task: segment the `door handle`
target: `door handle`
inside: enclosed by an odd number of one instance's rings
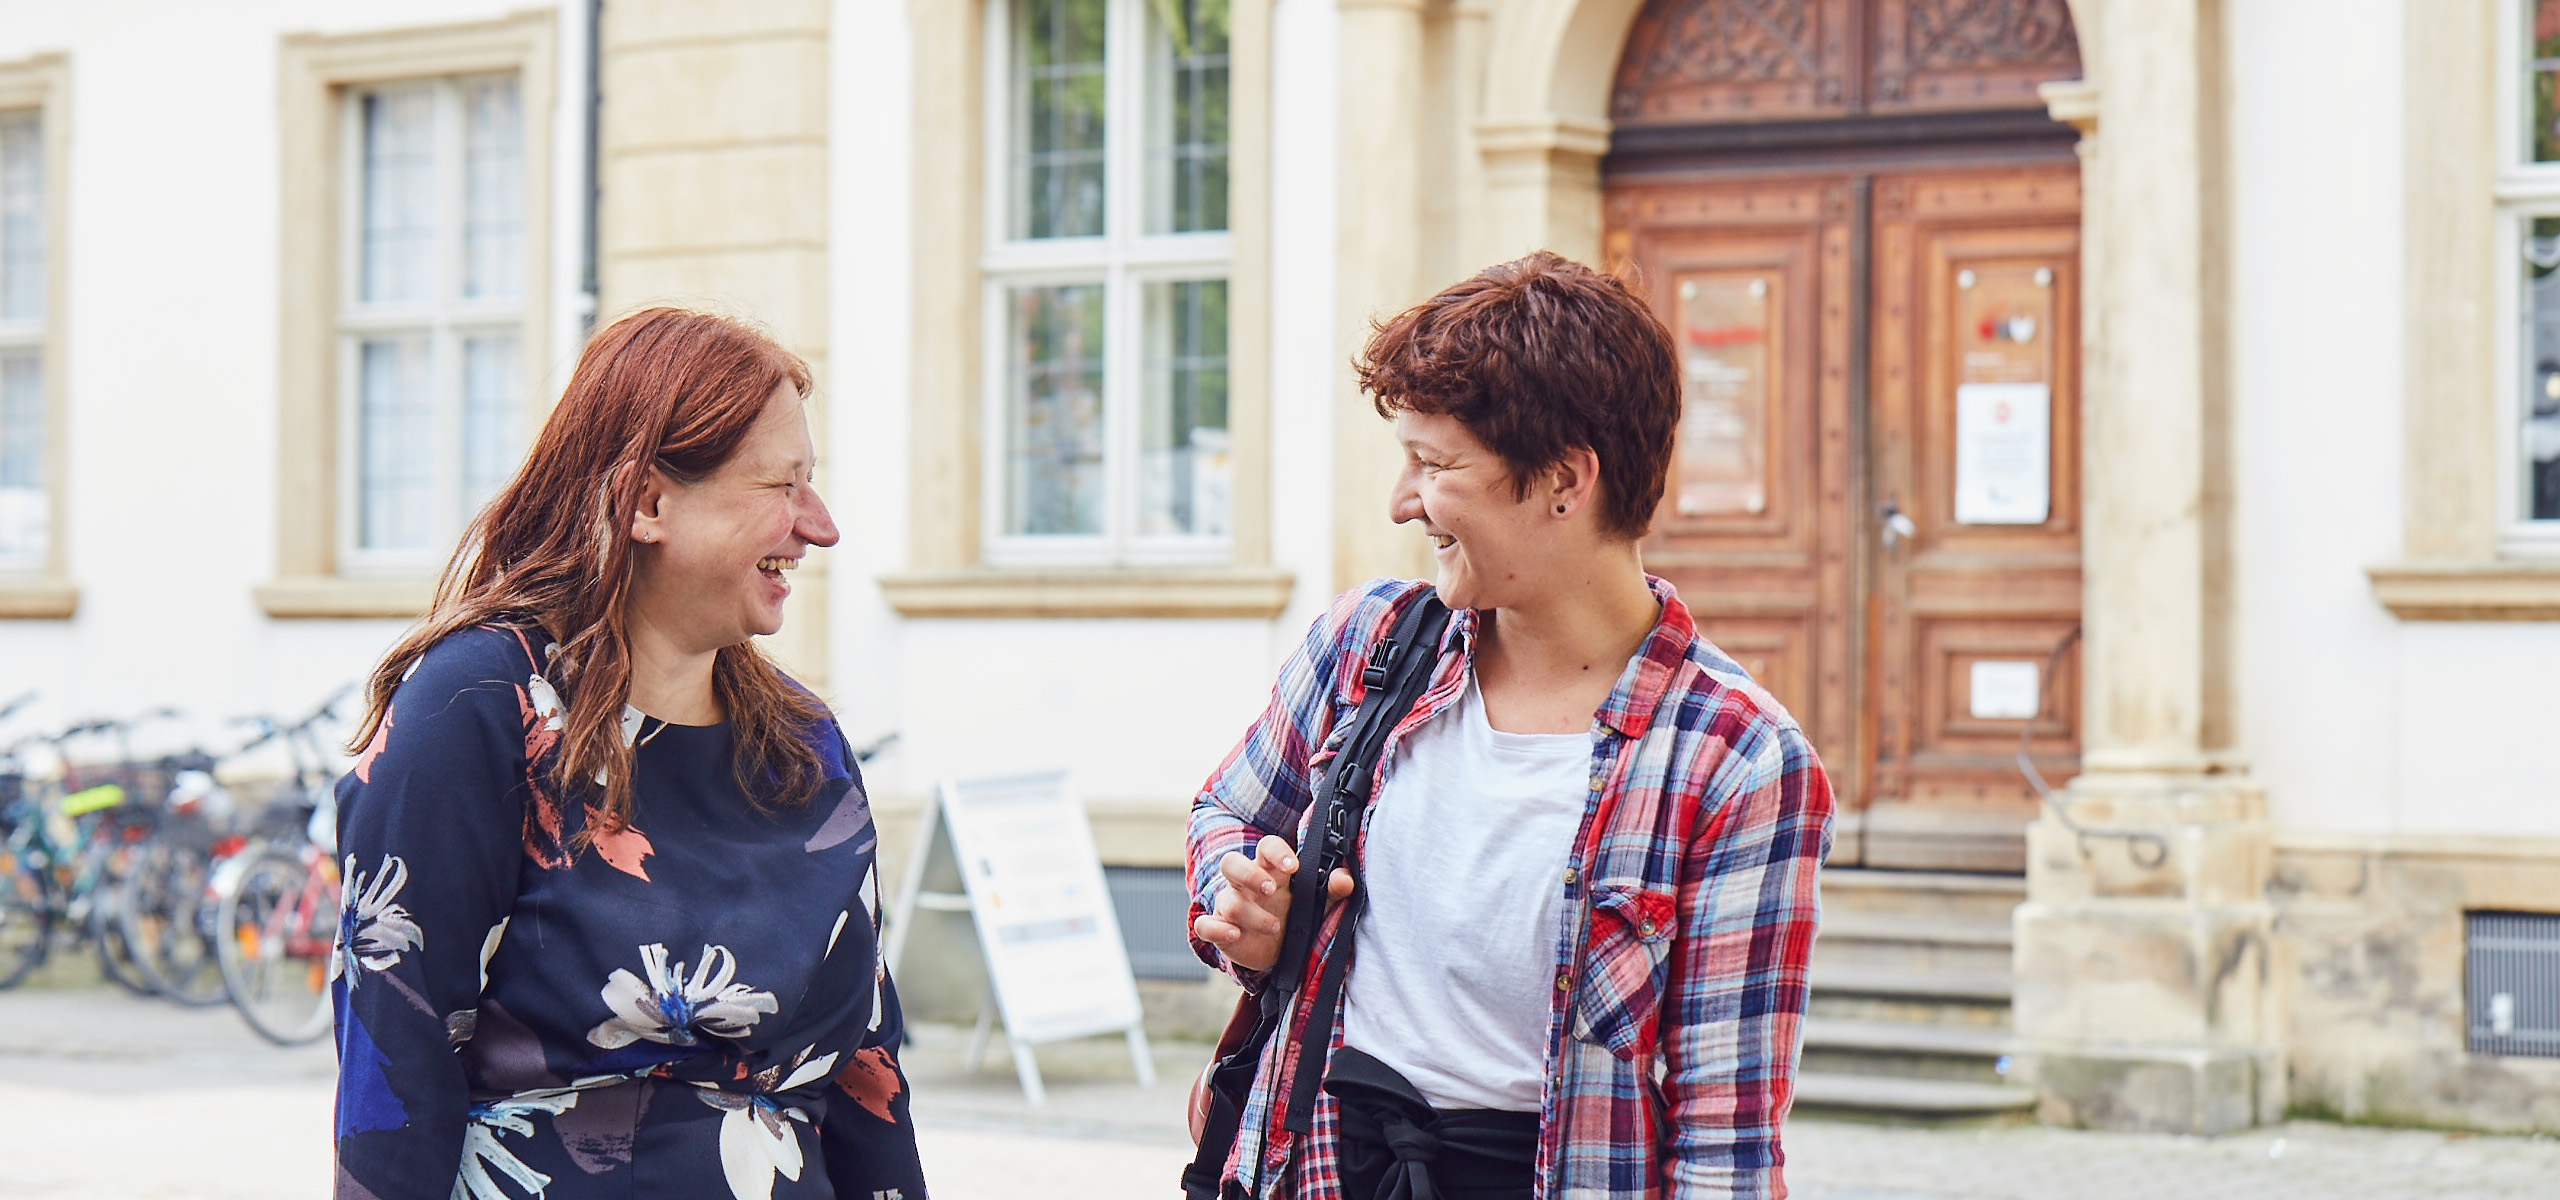
[[[1889,502],[1880,510],[1881,534],[1884,546],[1889,550],[1894,548],[1904,539],[1916,536],[1916,524],[1898,508],[1898,503]]]

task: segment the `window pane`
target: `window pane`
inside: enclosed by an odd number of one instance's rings
[[[522,295],[524,193],[520,103],[517,83],[512,77],[470,82],[463,86],[467,119],[465,175],[464,296],[477,299],[511,299]]]
[[[1008,115],[1011,168],[1009,235],[1016,239],[1097,236],[1103,233],[1105,100],[1105,0],[1014,0],[1011,13],[1011,111]]]
[[[2528,519],[2560,521],[2560,217],[2533,217],[2524,243],[2525,281],[2522,307],[2528,326],[2526,337],[2531,368],[2520,437],[2524,471],[2523,506]]]
[[[432,547],[432,419],[427,338],[414,335],[365,340],[360,353],[358,444],[359,546],[376,550],[418,550]]]
[[[46,449],[42,362],[36,350],[0,352],[0,561],[41,561],[48,549],[49,499],[45,481]]]
[[[367,93],[362,100],[361,298],[369,303],[432,300],[434,220],[433,85],[422,84]]]
[[[1139,475],[1139,532],[1144,535],[1224,536],[1228,533],[1231,491],[1230,438],[1227,413],[1226,280],[1148,283],[1144,288],[1145,336]]]
[[[1102,533],[1104,506],[1104,288],[1099,284],[1010,289],[1006,422],[1006,533],[1021,535],[1086,535]]]
[[[463,342],[463,385],[464,519],[488,500],[509,479],[521,456],[521,417],[523,409],[517,339],[512,335],[471,337]]]
[[[2536,162],[2560,161],[2560,0],[2535,0],[2531,11],[2530,114],[2530,158]]]
[[[0,114],[0,319],[31,320],[44,317],[45,292],[44,279],[45,246],[43,169],[39,120],[35,112]]]
[[[1155,234],[1227,229],[1227,170],[1229,130],[1229,55],[1228,0],[1149,0],[1146,63],[1146,232]]]

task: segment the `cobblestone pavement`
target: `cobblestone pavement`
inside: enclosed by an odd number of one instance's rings
[[[331,1054],[325,1045],[280,1051],[254,1039],[228,1010],[183,1011],[101,990],[0,992],[0,1197],[52,1200],[317,1200],[327,1193]],[[1790,1181],[1799,1200],[2560,1200],[2560,1140],[2363,1129],[2304,1122],[2215,1139],[2096,1134],[2032,1128],[1915,1129],[1804,1119],[1789,1127]],[[922,1149],[937,1200],[1167,1198],[1188,1151],[1179,1119],[1183,1087],[1206,1052],[1194,1044],[1156,1046],[1157,1087],[1137,1088],[1124,1045],[1106,1039],[1044,1047],[1037,1054],[1051,1097],[1045,1109],[1027,1108],[1000,1045],[978,1072],[965,1069],[967,1031],[925,1026],[909,1056]]]

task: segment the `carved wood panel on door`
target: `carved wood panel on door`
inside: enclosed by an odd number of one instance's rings
[[[1619,128],[1840,117],[1868,113],[2041,107],[2036,88],[2043,82],[2080,77],[2081,67],[2067,0],[1653,0],[1632,24],[1612,90],[1612,120]]]
[[[2022,723],[2032,723],[2031,750],[2047,778],[2063,779],[2077,770],[2077,669],[2070,654],[2048,661],[2078,621],[2081,591],[2078,398],[2078,179],[2073,167],[1887,176],[1875,183],[1873,368],[1869,404],[1875,494],[1910,523],[1908,534],[1877,542],[1874,706],[1878,730],[1864,848],[1870,866],[2024,870],[2021,830],[2038,803],[2015,763]]]
[[[1852,244],[1858,224],[1856,185],[1836,178],[1619,189],[1608,200],[1610,258],[1634,274],[1673,333],[1680,356],[1686,405],[1669,485],[1644,552],[1647,566],[1677,586],[1704,633],[1753,675],[1808,730],[1841,787],[1856,784],[1860,741],[1855,678],[1857,531],[1849,371],[1854,332]]]
[[[1633,273],[1680,346],[1686,407],[1671,485],[1645,548],[1647,565],[1679,586],[1703,629],[1799,719],[1832,773],[1842,815],[1833,863],[1938,870],[2020,871],[2035,798],[2014,761],[2021,734],[2048,779],[2066,779],[2078,766],[2078,667],[2061,646],[2079,618],[2078,179],[2071,132],[2042,113],[2037,87],[2080,74],[2067,0],[1651,0],[1633,23],[1615,78],[1612,155],[1603,163],[1606,258]]]

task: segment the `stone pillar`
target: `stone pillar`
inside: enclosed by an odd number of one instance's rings
[[[2220,11],[2214,0],[2074,0],[2088,82],[2051,91],[2055,114],[2083,128],[2086,419],[2083,773],[2029,833],[2029,900],[2017,911],[2015,1024],[2047,1123],[2202,1134],[2278,1119],[2284,1106],[2283,1057],[2270,996],[2271,842],[2262,796],[2233,752],[2227,677],[2227,587],[2223,323]]]
[[[1602,266],[1599,162],[1608,150],[1609,128],[1604,121],[1551,116],[1489,119],[1478,124],[1474,132],[1484,165],[1483,218],[1478,222],[1479,256],[1489,264],[1544,248],[1594,267]]]
[[[1367,340],[1372,319],[1383,319],[1428,296],[1424,156],[1426,0],[1338,0],[1339,163],[1336,298],[1339,359],[1346,363]],[[1387,519],[1388,487],[1401,465],[1401,452],[1345,365],[1337,376],[1334,440],[1334,581],[1336,592],[1377,576],[1421,577],[1430,570],[1423,536]]]
[[[765,0],[750,4],[705,4],[684,0],[614,0],[605,8],[600,46],[603,97],[599,154],[602,189],[598,253],[600,319],[656,301],[704,307],[750,318],[809,361],[818,384],[809,412],[817,444],[826,445],[828,298],[828,89],[830,4],[825,0]],[[785,629],[768,648],[800,679],[823,691],[827,657],[825,555],[820,552],[795,573],[795,595]]]

